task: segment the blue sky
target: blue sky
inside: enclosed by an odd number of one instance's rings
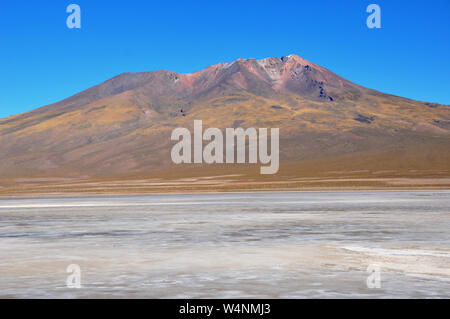
[[[61,100],[123,72],[136,72],[163,69],[186,73],[202,69],[212,64],[231,61],[240,58],[261,58],[297,54],[334,72],[358,84],[388,93],[425,101],[450,104],[450,0],[417,1],[409,0],[382,1],[378,0],[314,1],[233,1],[154,1],[150,0],[134,1],[75,0],[67,1],[23,1],[3,0],[0,5],[0,60],[1,66],[0,89],[0,118],[19,113]],[[66,28],[66,7],[72,3],[80,5],[82,12],[82,28],[78,30]],[[366,8],[371,2],[381,6],[382,29],[368,29],[366,25]]]

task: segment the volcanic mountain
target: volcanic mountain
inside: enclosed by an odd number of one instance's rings
[[[104,179],[115,181],[151,178],[184,177],[240,176],[241,180],[255,183],[263,178],[273,182],[277,177],[279,182],[328,176],[335,180],[362,171],[365,177],[395,176],[450,177],[450,106],[416,101],[383,93],[359,86],[294,54],[280,58],[254,59],[240,59],[230,63],[220,63],[191,74],[180,74],[169,71],[160,71],[137,73],[124,73],[60,102],[0,120],[0,183],[6,190],[13,185],[28,185],[32,179],[39,181],[57,179],[62,183],[81,179],[85,181]],[[280,127],[280,170],[276,177],[258,177],[257,168],[250,165],[175,165],[171,163],[170,150],[174,143],[170,139],[171,131],[177,127],[192,128],[195,119],[203,120],[203,127],[256,127]]]

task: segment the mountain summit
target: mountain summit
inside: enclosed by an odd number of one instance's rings
[[[252,59],[241,59],[228,63],[220,63],[190,74],[181,74],[163,70],[139,73],[124,73],[60,102],[25,113],[0,120],[0,173],[5,181],[31,176],[86,177],[134,175],[150,175],[166,167],[183,170],[180,166],[174,167],[170,160],[170,133],[176,127],[191,127],[194,119],[203,120],[205,127],[280,127],[280,174],[289,165],[291,174],[300,176],[320,167],[320,172],[349,171],[361,170],[370,171],[386,170],[397,172],[408,170],[426,172],[449,172],[450,106],[415,101],[364,88],[296,55],[273,57],[260,60]],[[232,173],[235,166],[229,166],[226,171]]]

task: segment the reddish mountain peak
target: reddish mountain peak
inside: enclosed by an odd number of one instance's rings
[[[308,98],[332,101],[339,95],[350,95],[345,92],[364,89],[309,61],[297,55],[292,54],[284,57],[271,57],[259,60],[252,58],[248,59],[240,58],[232,62],[218,63],[199,71],[188,74],[181,74],[170,71],[160,70],[151,72],[129,73],[124,73],[58,103],[33,111],[33,113],[53,109],[60,111],[64,109],[78,108],[102,99],[121,94],[127,91],[133,91],[150,103],[157,103],[160,98],[195,99],[200,96],[221,95],[225,92],[241,91],[245,90],[257,95],[271,96],[275,93],[291,93]]]
[[[294,54],[292,54],[290,55],[281,57],[281,61],[286,64],[297,64],[314,66],[316,65],[299,56]]]
[[[258,89],[255,93],[259,94],[268,90],[272,90],[278,92],[288,92],[316,99],[316,98],[323,99],[330,101],[334,100],[333,96],[344,93],[348,90],[360,89],[359,87],[328,70],[308,61],[298,55],[293,54],[281,57],[273,57],[257,60],[253,58],[247,59],[241,58],[230,63],[225,63],[217,64],[198,73],[200,75],[217,78],[223,80],[227,78],[232,78],[236,87],[246,89],[253,91],[252,87]],[[210,73],[214,70],[214,74]]]

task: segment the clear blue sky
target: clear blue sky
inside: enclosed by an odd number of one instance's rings
[[[136,72],[166,69],[182,73],[189,73],[219,62],[233,61],[238,58],[261,58],[287,55],[294,53],[331,70],[355,83],[389,93],[420,100],[450,104],[450,0],[404,0],[288,1],[209,0],[205,1],[156,1],[148,0],[106,1],[102,0],[38,1],[2,0],[0,6],[0,64],[0,118],[23,112],[61,100],[123,72]],[[382,12],[382,29],[367,29],[366,24],[366,6],[371,3],[380,4]],[[79,4],[82,10],[82,26],[80,30],[68,29],[66,25],[66,7],[71,3]]]

